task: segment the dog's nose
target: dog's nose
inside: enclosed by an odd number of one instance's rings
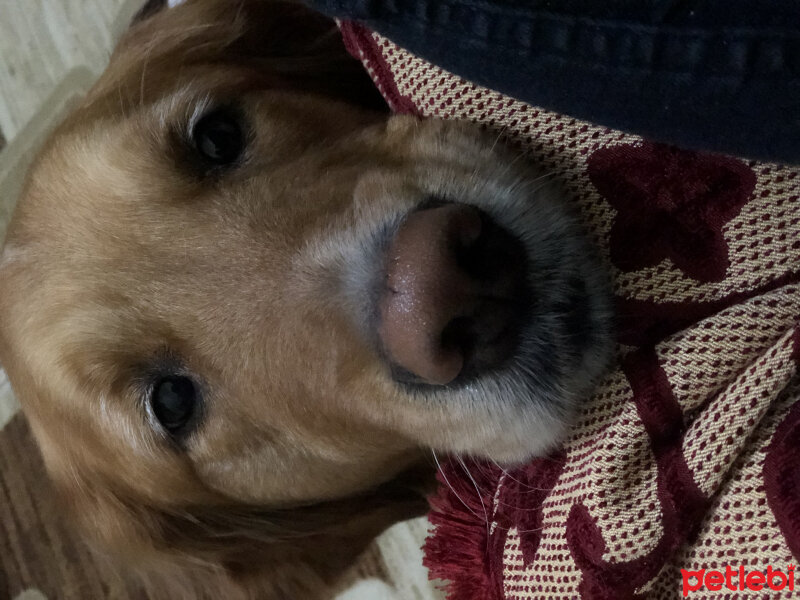
[[[388,247],[386,285],[379,302],[379,336],[390,361],[425,384],[447,385],[466,372],[476,373],[500,365],[513,350],[527,305],[525,255],[522,244],[477,208],[461,204],[447,204],[411,212]]]

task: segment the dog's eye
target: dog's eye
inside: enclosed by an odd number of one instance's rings
[[[197,400],[197,391],[195,385],[189,378],[182,376],[168,376],[157,381],[153,389],[151,403],[153,413],[164,428],[172,435],[180,434],[191,420],[196,408]]]
[[[244,149],[245,137],[236,114],[232,110],[223,108],[214,111],[202,117],[195,125],[192,131],[192,141],[201,158],[211,166],[220,167],[231,165],[240,157]]]

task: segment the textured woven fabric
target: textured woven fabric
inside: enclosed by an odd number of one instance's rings
[[[558,173],[615,280],[620,344],[617,364],[582,410],[572,434],[561,450],[512,471],[468,460],[445,464],[430,518],[436,528],[425,549],[430,571],[449,580],[452,600],[682,598],[685,570],[736,570],[717,592],[696,578],[688,578],[688,598],[790,598],[800,593],[785,588],[753,591],[739,572],[779,570],[788,575],[800,555],[800,393],[800,175],[795,168],[681,150],[539,109],[470,83],[425,62],[359,25],[341,24],[352,53],[361,59],[394,111],[471,120],[498,132],[545,169]]]

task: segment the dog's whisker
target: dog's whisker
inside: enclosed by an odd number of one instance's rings
[[[438,471],[442,476],[447,486],[463,506],[472,514],[477,518],[481,518],[481,516],[470,507],[458,493],[448,479],[442,466],[434,449],[430,449],[432,454]]]
[[[490,149],[490,152],[494,151],[494,150],[498,143],[502,138],[503,134],[508,130],[508,124],[504,124],[502,128],[498,131],[494,141]]]
[[[493,459],[490,461],[495,464],[503,473],[507,478],[516,483],[520,485],[523,489],[520,493],[530,493],[543,491],[547,491],[548,488],[541,487],[537,487],[530,484],[522,481],[515,477],[506,469],[500,465]]]
[[[477,496],[481,503],[484,514],[485,522],[488,531],[490,525],[490,521],[488,512],[485,504],[483,499],[483,495],[482,491],[479,487],[477,482],[471,473],[469,469],[465,463],[463,457],[459,456],[457,459],[465,473],[466,473],[473,485],[476,491]]]

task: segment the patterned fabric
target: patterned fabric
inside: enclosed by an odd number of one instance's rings
[[[558,172],[615,279],[620,341],[618,364],[583,408],[570,439],[555,453],[510,471],[475,461],[453,461],[443,467],[430,518],[436,529],[426,545],[426,561],[432,572],[448,580],[451,600],[490,600],[573,599],[794,597],[793,565],[800,556],[800,375],[800,174],[796,168],[684,151],[552,113],[472,84],[425,62],[359,25],[341,24],[351,52],[362,60],[393,109],[400,112],[472,120],[500,133],[546,170]],[[747,576],[750,571],[769,572],[774,588]],[[705,571],[727,572],[721,585]]]

